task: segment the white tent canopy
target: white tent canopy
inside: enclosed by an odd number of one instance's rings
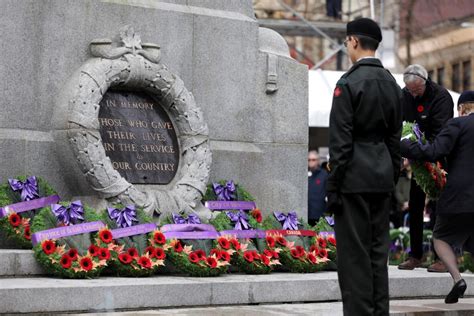
[[[309,127],[329,127],[329,117],[332,104],[333,92],[337,82],[344,73],[341,71],[330,71],[318,69],[318,70],[309,70],[309,81],[308,85],[309,89]],[[457,102],[460,95],[455,92],[449,91],[454,101],[454,111],[456,117],[457,115]],[[401,88],[405,87],[402,74],[393,74]]]

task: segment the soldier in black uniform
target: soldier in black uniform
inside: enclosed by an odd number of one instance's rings
[[[393,77],[374,56],[382,37],[380,28],[373,20],[362,18],[347,23],[347,35],[345,43],[350,57],[354,65],[337,83],[334,92],[329,131],[330,172],[327,185],[329,210],[333,212],[335,217],[335,230],[338,243],[338,276],[343,300],[344,316],[389,315],[388,275],[387,263],[389,244],[389,218],[391,199],[400,171],[400,140],[402,124],[401,111],[402,92]]]
[[[448,120],[453,117],[453,101],[449,93],[446,89],[431,81],[424,67],[415,64],[407,67],[404,72],[404,81],[406,85],[403,91],[403,99],[404,101],[402,106],[403,120],[410,122],[417,122],[421,130],[429,140],[433,140]],[[421,266],[421,261],[423,254],[423,214],[426,196],[425,194],[412,178],[410,190],[409,208],[410,230],[410,242],[411,252],[409,258],[404,262],[399,265],[399,269],[410,270]],[[429,272],[446,272],[446,267],[439,261],[437,261],[428,268]]]

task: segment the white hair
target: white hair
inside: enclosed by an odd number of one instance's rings
[[[422,66],[418,64],[412,64],[407,67],[404,71],[404,75],[403,79],[405,83],[417,81],[423,80],[421,81],[425,82],[428,78],[428,73],[426,69]]]

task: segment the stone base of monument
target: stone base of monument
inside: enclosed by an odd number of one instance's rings
[[[180,276],[160,275],[148,278],[118,278],[106,277],[90,280],[68,280],[52,278],[39,275],[41,271],[34,261],[31,251],[13,250],[0,250],[0,313],[29,313],[136,310],[169,307],[226,305],[267,303],[302,302],[320,302],[341,300],[336,272],[323,272],[312,274],[275,273],[268,275],[248,275],[232,274],[214,278],[195,278]],[[441,298],[448,292],[452,285],[452,281],[447,273],[429,273],[425,270],[403,271],[390,267],[390,295],[392,299]],[[466,273],[465,278],[468,284],[467,296],[474,296],[474,275]]]

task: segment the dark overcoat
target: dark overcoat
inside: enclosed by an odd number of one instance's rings
[[[408,158],[429,161],[437,161],[443,158],[447,158],[447,183],[441,194],[437,204],[437,214],[474,213],[474,114],[462,117],[454,118],[448,121],[445,127],[441,130],[432,143],[422,144],[415,142],[406,140],[402,141],[401,146],[402,156]]]

